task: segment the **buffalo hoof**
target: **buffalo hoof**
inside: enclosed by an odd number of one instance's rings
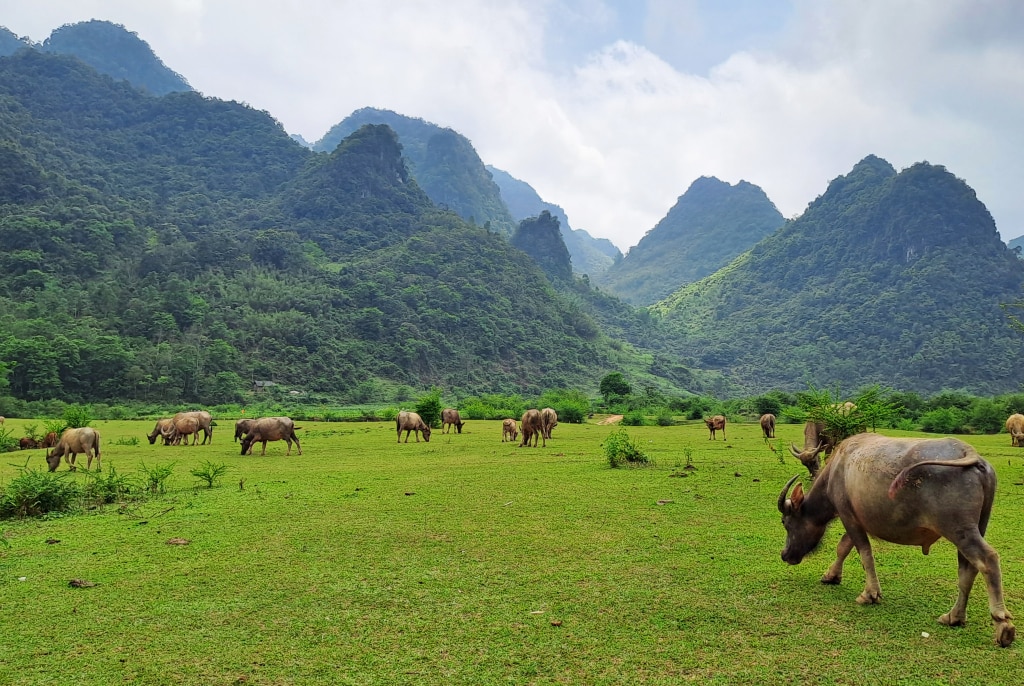
[[[841,575],[831,576],[827,574],[820,579],[822,584],[831,585],[837,585],[841,584],[842,577]]]
[[[997,623],[994,640],[1001,647],[1008,647],[1015,641],[1015,628],[1013,624],[1008,621]]]
[[[962,616],[958,617],[954,617],[951,612],[942,615],[938,620],[940,624],[952,627],[965,626],[965,617]]]
[[[865,590],[857,597],[856,602],[861,605],[878,604],[881,600],[881,594],[877,592],[870,592]]]

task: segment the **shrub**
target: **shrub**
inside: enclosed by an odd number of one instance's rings
[[[175,462],[164,465],[158,465],[152,468],[147,467],[144,463],[141,466],[144,476],[144,485],[146,490],[153,494],[161,493],[166,493],[166,482],[172,473]]]
[[[967,416],[966,412],[956,407],[946,407],[932,410],[922,415],[920,419],[922,430],[926,432],[947,434],[964,433]]]
[[[1003,429],[1006,418],[1003,407],[999,404],[992,400],[979,398],[971,406],[969,422],[975,433],[997,434]]]
[[[13,429],[0,429],[0,453],[5,452],[9,452],[17,450],[19,447],[18,439],[13,434]]]
[[[659,413],[656,419],[656,423],[660,426],[675,426],[675,420],[672,414],[667,411],[664,411]]]
[[[68,427],[75,428],[88,427],[93,418],[89,407],[75,404],[66,407],[63,413],[64,424]]]
[[[610,467],[615,468],[626,466],[643,466],[651,464],[651,460],[630,437],[624,429],[620,429],[608,436],[603,445]]]
[[[621,424],[625,426],[642,426],[646,423],[644,414],[638,410],[634,410],[624,415]]]
[[[191,470],[191,474],[207,484],[207,488],[212,488],[215,484],[228,470],[228,466],[222,463],[216,465],[209,461],[204,461],[200,466]]]
[[[104,476],[98,473],[90,473],[94,478],[87,482],[85,490],[85,497],[88,501],[98,504],[107,504],[117,502],[129,495],[137,488],[130,476],[118,474],[115,468],[111,465]]]
[[[68,478],[70,472],[54,472],[33,470],[26,468],[20,469],[21,473],[10,482],[0,497],[0,518],[38,516],[53,512],[67,512],[73,510],[81,494],[81,490],[76,482]]]
[[[441,393],[439,389],[432,389],[430,392],[420,398],[415,407],[416,412],[428,426],[435,428],[439,427],[441,422],[441,413],[442,409]]]

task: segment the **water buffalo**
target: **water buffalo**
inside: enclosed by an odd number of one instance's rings
[[[301,445],[295,433],[299,427],[295,427],[292,419],[287,417],[271,417],[255,419],[241,440],[241,454],[245,455],[251,452],[252,445],[256,442],[263,442],[261,455],[265,455],[267,441],[285,440],[288,446],[286,456],[290,455],[293,440],[298,449],[298,454],[302,455]]]
[[[76,471],[76,457],[78,453],[83,453],[88,457],[87,468],[91,468],[94,453],[97,464],[97,470],[100,470],[100,436],[97,431],[89,427],[69,428],[64,431],[55,447],[46,457],[47,464],[50,472],[55,471],[60,463],[60,459],[63,455],[71,471]]]
[[[543,441],[543,446],[546,447],[546,437],[544,436],[543,423],[541,412],[535,409],[529,409],[523,415],[521,421],[523,437],[519,447],[529,446],[532,439],[533,447],[537,447],[539,439]]]
[[[1006,420],[1006,428],[1011,436],[1011,446],[1016,447],[1020,447],[1024,446],[1024,414],[1015,413]]]
[[[558,424],[556,411],[553,408],[548,407],[541,409],[542,430],[545,439],[550,439],[552,430]]]
[[[463,423],[460,417],[458,410],[451,408],[447,408],[442,411],[442,433],[447,433],[451,430],[451,426],[455,426],[459,434],[461,434]]]
[[[709,440],[715,440],[716,430],[721,430],[723,435],[723,440],[726,439],[725,429],[726,419],[723,415],[717,415],[703,420],[710,432]]]
[[[206,411],[201,410],[199,411],[179,412],[172,418],[176,421],[183,417],[194,417],[198,423],[198,430],[202,430],[204,434],[202,444],[206,444],[209,441],[212,445],[212,417],[210,413]]]
[[[809,471],[813,479],[820,469],[820,460],[818,455],[823,453],[826,459],[831,455],[836,445],[835,441],[826,431],[825,423],[818,421],[807,421],[804,428],[804,446],[801,450],[791,443],[790,451]],[[844,403],[833,405],[833,409],[843,415],[848,415],[856,409],[856,405],[848,401]]]
[[[969,445],[957,439],[892,438],[863,432],[841,442],[806,494],[799,483],[788,498],[787,493],[798,476],[790,480],[779,495],[778,504],[787,534],[781,559],[794,566],[819,545],[829,523],[838,517],[846,530],[838,543],[837,558],[820,581],[827,584],[839,584],[845,559],[855,547],[866,575],[865,588],[856,601],[861,604],[878,603],[881,597],[869,536],[897,544],[920,546],[924,555],[941,536],[951,541],[958,549],[958,596],[952,609],[937,620],[946,626],[963,625],[968,596],[977,573],[982,573],[988,588],[990,613],[996,625],[995,642],[1004,647],[1014,642],[1015,630],[1003,601],[999,555],[984,539],[996,491],[996,474],[992,467]]]
[[[401,411],[396,418],[396,425],[398,440],[400,444],[402,431],[406,431],[405,441],[407,444],[410,432],[415,432],[416,440],[418,443],[421,432],[426,443],[430,440],[431,429],[416,412]]]
[[[518,429],[516,420],[509,418],[503,420],[502,430],[503,428],[502,438],[502,442],[506,442],[506,437],[509,442],[515,442],[518,437]]]
[[[31,437],[22,437],[19,441],[19,449],[34,449],[40,447],[39,442],[35,439]]]
[[[57,445],[58,439],[56,432],[50,430],[45,436],[40,446],[40,447],[48,449],[53,447]]]
[[[240,419],[235,422],[235,429],[234,440],[237,441],[246,433],[247,433],[252,425],[257,420],[253,419]]]
[[[200,420],[192,413],[178,413],[172,420],[173,431],[170,435],[170,442],[177,446],[184,440],[184,445],[189,445],[188,437],[191,435],[193,438],[192,445],[197,445],[199,441]]]
[[[776,415],[770,413],[766,413],[760,416],[759,422],[765,438],[775,438]]]
[[[152,432],[146,435],[150,444],[153,445],[158,437],[163,437],[165,441],[165,445],[169,443],[169,437],[173,432],[173,418],[165,418],[158,420]]]

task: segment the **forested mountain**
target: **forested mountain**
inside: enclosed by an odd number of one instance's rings
[[[364,108],[354,112],[332,128],[312,148],[317,151],[329,152],[343,139],[362,126],[369,124],[386,124],[397,133],[412,175],[431,200],[440,207],[450,209],[467,221],[510,237],[516,225],[501,197],[499,189],[468,139],[453,130],[387,110]]]
[[[31,43],[24,41],[17,36],[6,27],[0,26],[0,56],[8,56],[14,53],[21,48],[28,47]]]
[[[78,60],[27,49],[0,61],[0,244],[0,389],[22,399],[110,400],[129,399],[215,403],[235,400],[258,379],[360,402],[376,401],[435,384],[459,392],[535,392],[547,387],[592,387],[609,368],[630,368],[648,377],[656,367],[674,378],[689,378],[688,372],[660,356],[641,356],[603,335],[596,316],[637,340],[649,335],[643,318],[598,294],[581,294],[575,281],[559,295],[534,261],[496,233],[472,225],[432,203],[407,168],[397,135],[387,126],[363,126],[327,153],[314,153],[294,141],[268,114],[189,92],[156,97],[99,74]]]
[[[1012,239],[1007,243],[1008,247],[1016,253],[1019,258],[1022,257],[1022,250],[1024,250],[1024,235],[1016,238]]]
[[[656,307],[673,331],[674,349],[687,365],[720,370],[750,393],[777,388],[799,389],[807,380],[819,387],[839,383],[848,389],[871,383],[925,393],[954,389],[987,394],[1019,390],[1024,371],[1015,361],[1024,342],[1020,333],[1011,328],[1001,305],[1019,300],[1024,284],[1024,266],[1001,241],[990,214],[968,185],[941,167],[921,162],[897,174],[886,161],[870,156],[830,183],[827,190],[800,216],[713,275],[680,290]]]
[[[583,229],[572,229],[562,208],[557,205],[543,201],[532,186],[489,164],[487,168],[500,189],[501,195],[514,219],[521,221],[528,218],[537,217],[546,210],[559,221],[563,239],[571,257],[574,272],[594,276],[602,273],[623,256],[617,247],[607,239],[596,239]]]
[[[686,284],[713,273],[782,225],[783,217],[759,187],[743,181],[732,186],[713,177],[702,177],[693,182],[664,218],[639,241],[623,258],[594,280],[603,287],[629,302],[641,305],[651,304],[667,296]]]

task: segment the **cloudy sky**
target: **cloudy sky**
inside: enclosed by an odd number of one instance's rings
[[[1004,241],[1024,233],[1024,1],[1006,0],[304,0],[0,0],[0,25],[40,43],[59,25],[97,18],[121,24],[149,43],[159,57],[205,95],[245,102],[276,117],[288,131],[313,142],[355,109],[367,106],[390,109],[455,129],[470,138],[484,161],[530,183],[545,200],[564,206],[571,224],[628,249],[653,227],[697,177],[707,174],[732,183],[744,180],[761,186],[786,217],[796,216],[836,178],[870,153],[883,157],[900,170],[920,160],[943,165],[968,183],[992,212]]]

